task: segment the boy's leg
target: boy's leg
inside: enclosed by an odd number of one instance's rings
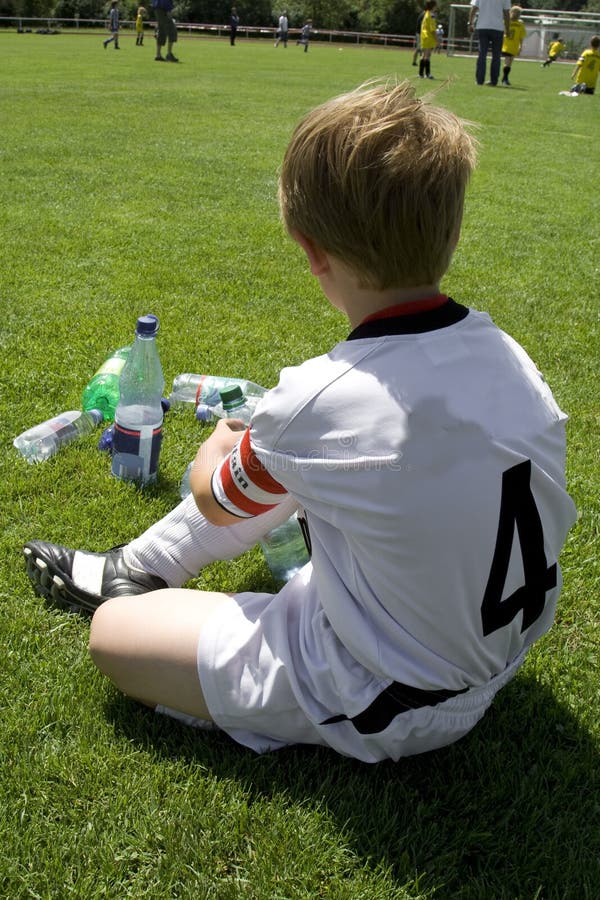
[[[233,559],[253,547],[264,535],[287,520],[298,507],[293,497],[289,497],[275,508],[260,516],[243,520],[231,526],[217,526],[210,524],[198,509],[192,496],[188,495],[186,499],[127,546],[125,556],[129,565],[162,578],[171,586],[178,587],[191,578],[196,576],[203,567],[217,560]]]
[[[41,541],[31,541],[24,548],[28,575],[37,593],[58,605],[92,614],[107,598],[144,594],[167,587],[179,587],[190,578],[196,576],[203,567],[217,560],[234,558],[252,547],[267,533],[286,521],[296,509],[296,503],[291,496],[277,507],[261,516],[243,520],[231,526],[214,526],[203,517],[191,495],[127,546],[103,553],[80,551]]]
[[[151,707],[161,705],[200,719],[211,720],[200,685],[197,666],[197,652],[199,636],[206,620],[217,607],[229,599],[226,594],[179,589],[167,589],[143,595],[107,600],[95,613],[91,625],[89,647],[93,663],[125,694]]]

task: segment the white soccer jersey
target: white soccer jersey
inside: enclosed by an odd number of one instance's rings
[[[551,626],[561,582],[558,557],[576,512],[565,488],[565,419],[545,382],[523,349],[485,315],[449,301],[433,311],[410,315],[373,317],[325,355],[282,371],[279,384],[260,401],[248,432],[213,477],[213,492],[222,505],[241,516],[254,515],[279,503],[289,491],[305,510],[312,544],[312,565],[298,576],[307,599],[294,641],[294,665],[303,691],[319,694],[314,658],[326,662],[329,672],[350,672],[353,658],[378,679],[396,681],[419,688],[457,691],[487,683]],[[324,616],[343,646],[343,659],[333,660],[331,647],[314,648],[313,615]]]

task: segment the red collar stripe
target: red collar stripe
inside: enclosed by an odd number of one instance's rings
[[[449,300],[448,296],[443,294],[439,294],[435,296],[421,300],[403,303],[388,307],[373,314],[364,319],[360,324],[362,325],[369,322],[384,319],[427,312],[442,306]]]

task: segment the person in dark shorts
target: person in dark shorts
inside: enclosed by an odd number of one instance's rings
[[[172,51],[173,44],[177,42],[177,30],[172,15],[173,4],[172,0],[153,0],[152,5],[155,12],[157,24],[156,35],[156,53],[155,60],[159,61],[178,62]],[[162,57],[162,49],[166,43],[167,49],[166,57]]]

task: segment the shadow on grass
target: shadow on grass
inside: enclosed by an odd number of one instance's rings
[[[501,692],[491,710],[471,734],[453,746],[421,756],[371,766],[340,757],[324,748],[296,747],[259,757],[219,733],[199,732],[138,707],[132,716],[133,702],[117,695],[106,710],[117,731],[166,759],[178,758],[197,763],[219,778],[236,779],[252,802],[284,795],[291,802],[325,807],[354,853],[368,865],[388,868],[399,887],[418,877],[419,896],[453,898],[580,898],[597,896],[600,874],[599,848],[600,820],[598,754],[591,738],[547,688],[522,673]]]

